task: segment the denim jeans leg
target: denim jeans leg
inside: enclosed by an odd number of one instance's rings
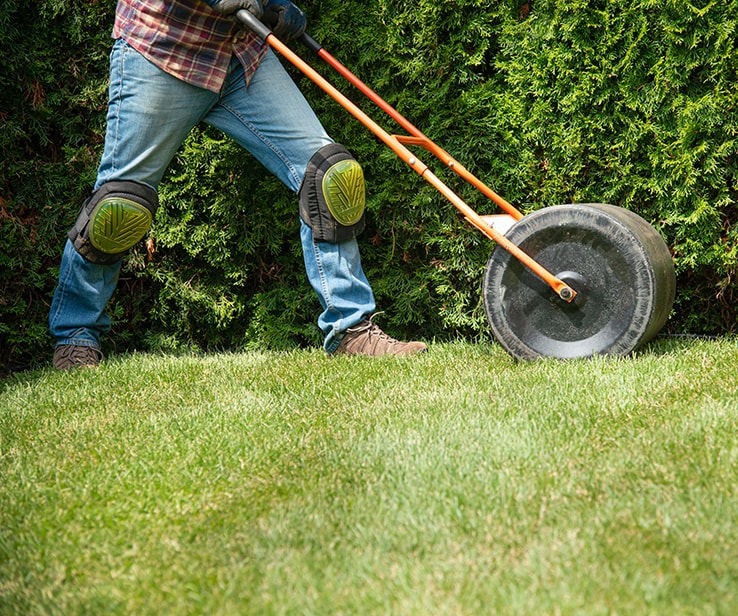
[[[100,335],[110,330],[111,321],[104,308],[116,287],[121,267],[121,261],[110,265],[101,265],[92,263],[83,258],[72,245],[71,241],[67,240],[64,249],[58,282],[52,301],[49,316],[50,333],[56,340],[57,345],[70,344],[100,348]]]
[[[271,50],[255,74],[248,88],[244,90],[242,70],[237,65],[233,65],[223,97],[204,120],[222,130],[253,155],[294,192],[298,191],[310,158],[322,147],[333,142],[300,91]],[[311,229],[301,220],[300,234],[307,276],[320,301],[323,310],[318,319],[318,324],[325,337],[324,348],[330,353],[338,346],[342,333],[365,318],[375,310],[375,302],[372,290],[362,268],[357,240],[351,240],[337,244],[314,242]]]
[[[319,298],[323,310],[318,319],[318,325],[325,335],[324,348],[330,354],[338,347],[344,331],[357,324],[375,311],[376,305],[372,289],[362,269],[357,241],[353,239],[338,243],[314,242],[311,228],[301,220],[301,237],[305,266],[309,281]]]
[[[156,189],[169,162],[191,129],[218,100],[217,94],[189,85],[161,71],[123,41],[119,40],[114,43],[110,58],[110,84],[105,145],[98,172],[95,188],[111,180],[127,180],[141,182]],[[71,344],[100,348],[100,337],[111,328],[106,307],[117,285],[121,262],[110,265],[93,264],[81,257],[67,240],[62,258],[58,285],[54,293],[49,316],[50,332],[58,344]]]

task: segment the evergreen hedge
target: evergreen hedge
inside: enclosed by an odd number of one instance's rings
[[[610,202],[637,212],[657,227],[673,250],[678,276],[678,298],[667,331],[719,335],[735,330],[738,94],[735,86],[738,57],[735,47],[738,1],[512,0],[420,0],[402,5],[386,0],[304,2],[312,35],[423,131],[524,212],[559,203]],[[160,190],[162,203],[148,240],[132,251],[111,306],[114,325],[105,349],[288,347],[321,344],[315,320],[320,307],[305,279],[300,251],[296,197],[218,132],[198,126],[172,164]],[[0,23],[3,62],[0,68],[0,146],[3,150],[0,207],[0,368],[48,361],[52,345],[45,324],[64,239],[93,180],[102,145],[113,0],[4,0]],[[295,77],[334,138],[351,149],[364,166],[368,184],[368,228],[361,240],[364,265],[385,315],[381,324],[393,335],[432,338],[489,336],[480,291],[483,270],[493,246],[462,221],[454,209],[312,83],[295,72]],[[494,213],[496,208],[442,169],[422,150],[418,156],[481,213]],[[317,60],[313,64],[390,131],[399,130]]]

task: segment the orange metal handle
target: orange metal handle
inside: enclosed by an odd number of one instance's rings
[[[492,227],[433,173],[405,147],[405,143],[422,147],[434,154],[456,172],[481,190],[517,220],[522,219],[522,214],[471,174],[449,155],[425,136],[415,127],[322,48],[318,52],[323,59],[330,58],[330,64],[410,133],[412,137],[391,135],[381,127],[275,36],[260,22],[244,9],[236,14],[240,20],[322,89],[391,149],[412,169],[445,196],[472,225],[512,255],[549,285],[560,298],[568,302],[574,299],[576,292],[564,282],[559,279]]]
[[[363,82],[359,78],[324,49],[321,46],[317,52],[318,56],[334,69],[408,132],[412,136],[395,136],[400,143],[422,147],[438,158],[450,169],[476,188],[514,218],[518,220],[524,217],[522,213],[471,173],[447,152],[428,138],[416,127]]]

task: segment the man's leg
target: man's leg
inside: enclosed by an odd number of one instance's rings
[[[299,190],[309,162],[316,152],[332,142],[302,94],[272,52],[269,52],[246,90],[243,89],[243,79],[238,66],[233,66],[228,85],[220,102],[212,110],[205,120],[222,130],[255,156],[265,167],[295,192]],[[314,242],[312,229],[301,220],[301,239],[307,276],[320,301],[323,311],[319,317],[318,324],[325,336],[324,349],[334,353],[348,329],[363,323],[375,311],[376,305],[372,290],[362,269],[357,241],[353,238],[340,242]]]
[[[111,54],[109,98],[105,144],[94,189],[115,180],[139,182],[155,190],[169,162],[190,130],[207,112],[217,100],[218,95],[186,84],[155,67],[122,40],[117,40]],[[50,330],[58,345],[54,363],[61,367],[74,367],[75,361],[69,359],[71,348],[85,347],[99,353],[101,336],[110,329],[110,320],[105,309],[116,287],[122,260],[109,264],[94,263],[81,256],[68,239],[63,254],[58,284],[53,297],[49,318]]]

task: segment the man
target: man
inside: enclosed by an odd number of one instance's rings
[[[123,255],[146,235],[158,205],[156,189],[171,159],[192,128],[201,120],[224,131],[298,195],[301,239],[307,276],[323,307],[317,323],[324,334],[324,348],[329,354],[406,355],[428,350],[422,342],[400,342],[383,333],[369,316],[375,311],[374,295],[361,266],[356,237],[364,228],[364,182],[361,166],[345,148],[331,139],[275,55],[255,35],[240,28],[232,14],[243,8],[269,24],[278,38],[300,37],[305,28],[305,14],[288,0],[119,0],[116,10],[110,68],[110,85],[105,144],[93,192],[83,205],[67,240],[49,316],[50,331],[56,342],[53,364],[58,370],[97,365],[104,359],[99,339],[111,328],[106,306],[115,289]]]

